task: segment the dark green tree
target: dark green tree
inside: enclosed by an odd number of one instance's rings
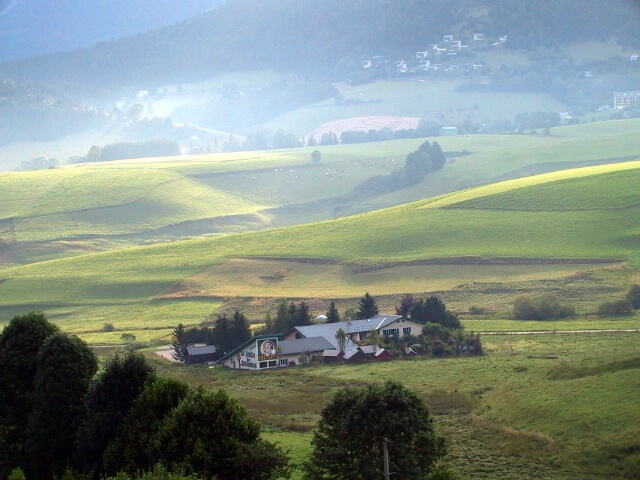
[[[398,382],[389,381],[382,385],[370,385],[363,388],[344,388],[338,391],[331,402],[322,410],[318,428],[314,433],[310,458],[305,467],[305,480],[335,479],[346,480],[377,480],[383,476],[383,440],[388,439],[390,471],[400,478],[423,478],[433,470],[436,461],[445,454],[445,440],[436,434],[428,408],[421,398]]]
[[[154,443],[159,462],[173,471],[183,470],[187,473],[196,473],[208,479],[229,480],[290,478],[291,469],[287,455],[278,447],[260,438],[260,423],[248,416],[245,408],[223,390],[212,392],[200,387],[186,397],[167,416]]]
[[[359,304],[359,308],[357,314],[358,319],[367,319],[372,317],[378,314],[379,310],[375,300],[367,291],[364,296],[360,298]]]
[[[396,307],[396,315],[400,315],[405,317],[410,314],[411,309],[415,303],[413,295],[408,294],[403,296],[402,300],[400,305]]]
[[[640,309],[640,285],[636,284],[632,284],[627,293],[627,297],[631,303],[634,309]]]
[[[185,355],[186,349],[189,345],[186,338],[185,329],[183,324],[179,323],[175,328],[171,336],[173,353],[172,351],[172,357],[176,360],[183,362],[185,359]]]
[[[438,170],[443,168],[446,162],[446,157],[441,147],[438,142],[434,141],[429,151],[430,156],[431,160],[431,168],[433,171]]]
[[[120,471],[126,472],[132,475],[140,471],[146,471],[152,469],[158,462],[155,443],[164,421],[167,416],[188,394],[190,390],[187,384],[173,379],[158,378],[154,376],[147,383],[144,389],[123,421],[115,439],[108,446],[103,456],[104,469],[107,474],[114,475]]]
[[[235,345],[232,345],[230,320],[225,312],[221,315],[217,315],[213,329],[213,342],[221,352],[226,353],[232,349]]]
[[[315,163],[319,163],[321,159],[321,152],[318,150],[314,150],[311,154],[311,158],[314,164]],[[313,138],[312,136],[311,138]]]
[[[49,336],[38,352],[37,359],[38,367],[34,384],[33,407],[27,429],[27,439],[25,450],[28,461],[25,465],[28,478],[49,479],[56,475],[62,474],[72,458],[76,438],[84,410],[84,398],[88,390],[91,380],[98,368],[97,359],[92,349],[78,337],[59,332]]]
[[[403,166],[402,176],[403,182],[407,185],[411,185],[420,182],[431,169],[432,167],[432,163],[430,153],[431,144],[426,140],[417,150],[407,155],[404,167]]]
[[[25,315],[14,317],[0,334],[0,478],[7,478],[12,469],[24,464],[24,448],[28,419],[31,412],[34,383],[38,366],[37,353],[48,337],[59,331],[58,327],[50,323],[42,312],[31,312]]]
[[[301,301],[298,305],[296,315],[294,321],[295,326],[301,326],[310,325],[312,322],[310,310],[309,306],[305,301]]]
[[[249,324],[243,312],[236,310],[231,320],[229,330],[229,340],[230,350],[238,346],[247,340],[252,336]]]
[[[415,302],[409,311],[412,319],[422,323],[436,323],[450,329],[461,329],[463,328],[461,323],[455,314],[447,310],[446,306],[439,297],[432,295],[425,300],[421,299]]]
[[[288,311],[288,302],[286,299],[282,299],[279,303],[274,324],[274,333],[284,333],[289,330],[289,324],[288,320],[289,316]]]
[[[140,352],[129,351],[124,354],[117,354],[107,361],[102,371],[92,383],[86,397],[84,418],[79,430],[76,448],[76,464],[81,470],[98,474],[103,474],[102,457],[109,443],[115,438],[121,423],[142,391],[154,368]]]
[[[340,315],[337,308],[336,307],[335,302],[332,301],[330,304],[326,313],[327,319],[327,323],[336,323],[341,321]]]
[[[289,330],[297,326],[298,310],[298,306],[293,302],[291,302],[288,307],[287,316],[287,330]]]

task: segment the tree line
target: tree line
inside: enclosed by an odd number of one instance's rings
[[[139,352],[129,351],[110,358],[98,374],[98,361],[92,349],[78,337],[62,332],[39,311],[14,317],[0,336],[0,478],[6,478],[19,467],[28,478],[48,480],[53,478],[94,479],[125,473],[132,476],[160,464],[171,471],[193,474],[205,479],[289,478],[292,468],[285,452],[279,447],[260,438],[260,424],[249,416],[244,408],[224,390],[209,391],[201,387],[195,389],[180,381],[158,377],[152,364]]]

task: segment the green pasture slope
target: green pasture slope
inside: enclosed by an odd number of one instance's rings
[[[113,323],[120,332],[129,331],[145,339],[161,337],[176,323],[195,324],[204,320],[225,302],[233,306],[250,306],[256,299],[301,298],[352,300],[368,290],[379,296],[452,290],[463,299],[453,306],[460,312],[472,301],[479,306],[489,291],[500,315],[507,315],[514,296],[531,288],[535,280],[544,289],[561,280],[557,293],[574,296],[580,303],[579,314],[593,313],[598,302],[622,293],[635,278],[639,263],[640,231],[637,186],[640,182],[640,161],[563,171],[504,182],[392,208],[336,220],[260,232],[197,239],[80,256],[0,270],[0,317],[5,323],[15,314],[34,309],[44,310],[65,329],[84,335],[89,341],[118,341],[116,335],[99,333],[103,323]],[[504,265],[503,276],[497,266]],[[321,280],[329,274],[330,282]],[[474,294],[465,298],[466,290]]]
[[[212,234],[222,234],[309,223],[394,206],[496,181],[586,165],[611,162],[640,157],[639,120],[624,120],[554,128],[550,135],[482,135],[437,138],[446,152],[467,152],[465,156],[451,156],[444,169],[428,175],[420,184],[391,193],[362,190],[354,195],[354,189],[374,176],[385,175],[402,166],[407,153],[416,149],[424,141],[420,139],[365,144],[319,147],[323,158],[317,166],[310,161],[311,148],[113,162],[32,172],[13,172],[0,175],[0,265],[23,264],[81,254]]]

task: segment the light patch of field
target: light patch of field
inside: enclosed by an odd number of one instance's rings
[[[380,295],[399,294],[411,292],[448,290],[463,283],[473,282],[520,281],[558,278],[573,274],[580,270],[606,267],[602,264],[556,264],[550,263],[538,264],[460,265],[445,263],[438,265],[402,264],[368,269],[356,264],[316,261],[299,261],[247,259],[228,259],[180,282],[179,290],[174,286],[161,297],[211,296],[216,297],[242,296],[251,291],[251,296],[268,297],[307,297],[348,298],[357,296],[365,290],[374,291]],[[228,278],[234,278],[235,282],[229,282]]]
[[[337,120],[324,123],[310,133],[305,139],[307,142],[312,135],[318,143],[322,138],[322,135],[326,133],[334,133],[339,139],[344,131],[354,131],[367,132],[370,130],[378,131],[386,128],[392,131],[407,129],[417,129],[420,119],[413,117],[368,116],[370,117],[358,117],[342,120]]]

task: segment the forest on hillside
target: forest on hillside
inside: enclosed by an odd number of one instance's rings
[[[640,33],[636,28],[640,7],[630,0],[539,0],[534,3],[505,0],[451,0],[447,2],[412,0],[398,2],[391,0],[328,0],[321,2],[310,0],[233,0],[210,12],[173,26],[129,38],[100,43],[93,48],[0,64],[0,79],[77,82],[110,87],[145,83],[155,85],[198,80],[220,72],[274,68],[285,71],[331,78],[338,61],[351,55],[387,55],[414,52],[448,34],[472,34],[478,31],[488,35],[509,35],[508,48],[538,49],[563,45],[576,41],[600,41],[614,37],[620,42],[633,45],[640,43]]]

